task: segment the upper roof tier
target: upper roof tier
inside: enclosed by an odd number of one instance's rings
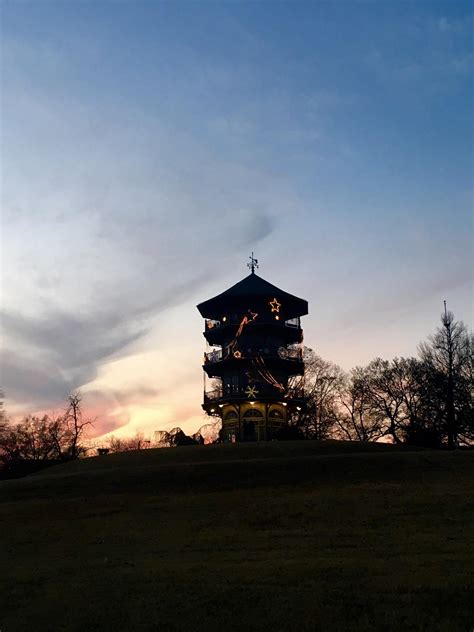
[[[219,320],[223,315],[231,313],[244,313],[276,299],[281,306],[281,312],[285,319],[289,319],[306,315],[308,311],[308,305],[307,301],[292,295],[278,288],[254,273],[252,273],[222,293],[196,306],[204,318],[215,319]]]

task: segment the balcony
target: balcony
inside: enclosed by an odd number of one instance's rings
[[[213,389],[215,390],[208,391],[204,391],[204,403],[208,403],[217,402],[223,398],[223,393],[222,389]]]
[[[210,352],[206,352],[204,355],[204,362],[205,364],[209,363],[213,363],[221,361],[223,358],[223,350],[221,349],[217,349],[219,350],[214,350]]]
[[[205,330],[206,332],[220,327],[222,323],[218,320],[206,319],[205,322]]]
[[[205,322],[205,332],[217,329],[227,325],[237,325],[241,323],[245,315],[233,314],[228,316],[224,316],[222,320],[206,319]],[[282,324],[287,327],[299,329],[301,326],[300,321],[300,317],[296,317],[285,321]],[[254,321],[257,324],[275,324],[274,319],[265,319],[261,318]]]
[[[278,351],[278,356],[283,359],[291,360],[295,361],[299,361],[299,362],[303,360],[303,352],[301,348],[285,348],[281,347]]]
[[[247,387],[243,388],[234,387],[229,389],[225,389],[219,388],[208,391],[204,391],[204,405],[217,404],[222,401],[233,400],[249,401],[249,396],[245,391]],[[259,385],[257,390],[256,401],[272,400],[291,401],[302,400],[304,396],[303,389],[290,389],[283,393],[272,387],[263,387]]]
[[[303,353],[301,348],[280,347],[278,348],[267,348],[243,351],[234,348],[232,351],[228,348],[213,350],[204,354],[204,364],[220,362],[222,360],[233,358],[237,359],[248,358],[252,359],[258,356],[269,359],[276,358],[298,362],[303,362]]]

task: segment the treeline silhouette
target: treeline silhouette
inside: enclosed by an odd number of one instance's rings
[[[101,454],[123,452],[150,448],[173,447],[188,445],[201,445],[215,443],[219,437],[220,424],[215,422],[205,424],[195,433],[191,435],[187,435],[180,427],[176,427],[170,430],[159,430],[154,432],[152,438],[146,438],[144,434],[140,432],[131,437],[120,438],[112,435],[106,441],[101,443],[101,447],[97,447],[97,451]]]
[[[30,473],[47,466],[82,457],[88,452],[84,441],[87,428],[93,425],[93,420],[84,416],[81,403],[82,399],[79,392],[68,394],[66,407],[62,414],[56,415],[51,414],[42,416],[30,415],[18,423],[12,423],[5,413],[3,406],[3,401],[0,401],[0,478],[16,477]]]
[[[470,445],[474,442],[474,428],[472,390],[473,380],[473,337],[462,321],[455,321],[453,313],[446,310],[441,317],[441,325],[418,349],[418,357],[396,358],[390,361],[376,358],[366,366],[353,368],[348,374],[334,363],[323,360],[310,349],[305,349],[305,375],[295,379],[292,388],[303,391],[306,405],[301,412],[293,416],[285,434],[289,437],[298,436],[322,440],[332,438],[356,441],[370,441],[385,440],[395,443],[431,447]]]

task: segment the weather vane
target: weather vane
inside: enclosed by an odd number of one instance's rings
[[[249,256],[250,261],[251,262],[247,263],[247,266],[251,271],[253,275],[255,271],[255,269],[259,267],[258,262],[258,261],[255,257],[254,259],[254,255],[253,251],[250,257]]]

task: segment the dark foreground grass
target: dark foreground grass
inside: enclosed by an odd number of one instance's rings
[[[154,631],[179,630],[270,630],[274,631],[439,630],[471,632],[474,626],[473,568],[474,498],[474,453],[400,451],[389,446],[303,442],[291,443],[179,448],[102,457],[56,467],[28,478],[0,483],[1,574],[0,579],[0,628],[2,632],[123,630]]]

